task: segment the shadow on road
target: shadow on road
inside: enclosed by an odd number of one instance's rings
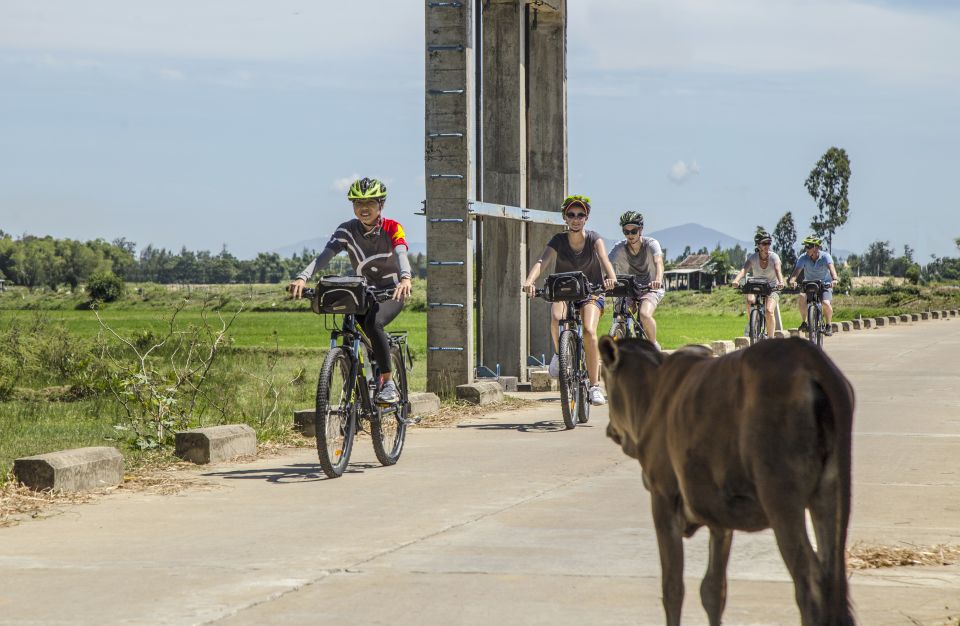
[[[562,421],[537,421],[539,422],[518,424],[514,423],[474,424],[465,424],[457,425],[456,428],[466,429],[489,430],[495,431],[502,430],[515,430],[519,432],[530,433],[537,433],[560,432],[567,430]],[[591,428],[590,424],[582,424],[579,427]]]
[[[245,479],[262,480],[273,483],[297,483],[322,480],[329,480],[323,473],[317,464],[297,464],[279,468],[267,468],[249,469],[207,473],[203,476],[214,477],[219,477],[231,479]],[[380,467],[380,464],[366,463],[350,463],[344,474],[355,474],[362,473],[367,470]]]

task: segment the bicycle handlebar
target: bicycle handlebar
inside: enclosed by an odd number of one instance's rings
[[[370,292],[372,292],[377,302],[384,302],[393,298],[393,296],[395,289],[391,288],[380,289],[368,288]],[[313,299],[316,295],[316,290],[313,288],[304,288],[301,293],[301,297],[304,299]]]

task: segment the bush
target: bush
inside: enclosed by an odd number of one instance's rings
[[[109,272],[98,272],[91,275],[87,283],[86,289],[92,300],[103,302],[112,302],[124,296],[126,292],[126,286],[124,280]]]

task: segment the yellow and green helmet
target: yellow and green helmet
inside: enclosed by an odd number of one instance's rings
[[[589,214],[591,209],[590,202],[591,201],[589,197],[581,195],[570,195],[565,198],[561,204],[561,211],[565,211],[570,205],[578,204],[584,208],[586,213]]]
[[[365,177],[354,182],[350,187],[347,196],[350,201],[373,199],[382,201],[386,199],[387,194],[386,185],[377,179]]]

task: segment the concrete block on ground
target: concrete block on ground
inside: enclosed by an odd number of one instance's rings
[[[710,347],[715,356],[721,356],[732,353],[736,350],[735,345],[733,341],[725,340],[727,341],[715,341],[711,342]]]
[[[863,327],[860,319],[853,319],[855,320],[851,320],[851,322],[853,330],[859,330]]]
[[[498,378],[492,378],[482,377],[477,379],[478,381],[487,382],[497,382],[505,392],[513,392],[517,391],[518,377],[514,376],[501,376]]]
[[[840,332],[841,327],[839,326],[841,325],[835,322],[830,323],[830,328],[831,332],[836,333]]]
[[[901,314],[899,317],[899,321],[903,323],[910,322],[911,320],[911,316],[906,314]]]
[[[930,314],[928,311],[920,312],[920,316],[921,320],[926,320],[930,319]]]
[[[294,430],[307,437],[315,437],[315,409],[294,410],[294,415],[293,424]]]
[[[940,317],[940,313],[937,311],[931,311],[930,313],[930,317],[933,319],[939,319]]]
[[[853,326],[851,322],[852,321],[842,321],[840,324],[840,329],[845,332],[848,332],[853,330]]]
[[[949,313],[951,317],[957,317],[960,313],[958,310],[950,310]]]
[[[13,471],[17,480],[33,490],[49,489],[70,492],[82,491],[118,485],[123,481],[123,457],[117,449],[112,447],[87,447],[61,451],[15,459]]]
[[[179,457],[197,464],[217,463],[227,461],[238,457],[256,454],[256,433],[250,426],[243,424],[231,424],[183,431],[175,433],[175,454]]]
[[[949,312],[947,311],[941,311],[941,318],[944,319],[949,319]]]
[[[538,392],[547,391],[558,391],[559,389],[558,381],[550,376],[547,370],[535,370],[530,373],[531,387],[532,391]]]
[[[410,416],[423,416],[433,414],[439,412],[441,403],[438,394],[428,393],[409,393],[410,411]]]
[[[874,318],[874,324],[876,327],[880,327],[884,326],[888,323],[887,322],[885,317],[878,317]]]
[[[887,319],[889,325],[895,325],[899,322],[899,318],[896,316],[888,316]]]
[[[914,322],[916,322],[920,320],[920,318],[919,314],[910,314],[910,320]]]
[[[476,405],[484,405],[502,401],[504,396],[500,384],[494,381],[485,381],[456,386],[456,392],[457,398]]]
[[[748,337],[735,337],[733,341],[734,343],[735,349],[742,349],[750,346],[750,341]]]

